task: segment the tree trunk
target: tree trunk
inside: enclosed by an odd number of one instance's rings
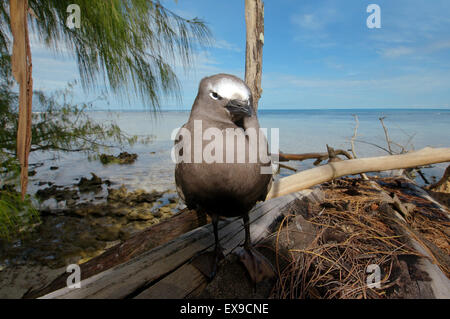
[[[28,0],[10,0],[10,11],[11,29],[13,37],[12,69],[13,75],[19,86],[19,114],[17,138],[17,156],[21,166],[21,182],[22,200],[26,193],[28,181],[28,158],[30,150],[31,142],[32,98],[32,66],[30,46],[28,32],[27,16],[28,12]]]
[[[253,98],[253,105],[256,111],[258,107],[258,102],[262,93],[261,85],[262,69],[262,56],[264,40],[264,5],[262,0],[245,0],[246,39],[246,54],[245,77],[245,82],[251,90]]]

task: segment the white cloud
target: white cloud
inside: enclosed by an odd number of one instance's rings
[[[426,51],[430,53],[442,50],[449,49],[450,49],[450,39],[448,40],[438,41],[431,44],[426,48],[425,49]]]
[[[415,51],[414,49],[403,46],[399,46],[401,47],[386,48],[379,50],[379,54],[385,57],[390,58],[396,58],[401,56],[413,54]]]
[[[325,48],[335,46],[336,42],[331,37],[327,29],[330,25],[339,21],[340,17],[337,13],[337,10],[329,5],[325,5],[313,10],[306,11],[292,15],[290,19],[290,23],[294,25],[295,29],[294,41],[305,43],[314,48]]]
[[[316,15],[312,14],[300,14],[292,16],[291,21],[295,24],[303,28],[311,30],[317,30],[322,29],[325,25],[324,20],[318,18]]]
[[[450,27],[450,19],[447,13],[450,8],[449,1],[434,0],[432,5],[419,1],[402,1],[394,2],[382,12],[383,28],[369,35],[369,40],[379,47],[378,54],[386,58],[401,58],[410,56],[416,59],[422,59],[427,58],[430,54],[450,48],[450,39],[448,31]]]
[[[341,70],[344,69],[344,65],[340,62],[339,63],[339,59],[334,57],[327,57],[323,59],[323,63],[329,68],[337,70]]]
[[[437,41],[433,42],[420,46],[402,46],[386,48],[381,49],[377,52],[382,56],[388,58],[397,58],[410,55],[414,55],[417,58],[422,58],[430,54],[443,50],[450,49],[450,40],[443,40],[441,41]]]
[[[236,52],[241,52],[243,51],[242,48],[234,44],[222,39],[218,40],[216,40],[213,45],[214,48],[223,49]]]

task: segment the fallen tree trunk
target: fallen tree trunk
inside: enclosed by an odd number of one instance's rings
[[[344,176],[353,175],[369,172],[374,172],[414,167],[443,162],[450,162],[450,148],[426,148],[417,151],[399,155],[393,155],[334,162],[298,173],[281,179],[273,183],[272,187],[267,196],[266,200],[291,193]]]

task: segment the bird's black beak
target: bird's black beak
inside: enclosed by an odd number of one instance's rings
[[[227,110],[228,109],[232,116],[236,116],[240,117],[245,116],[252,116],[253,112],[252,104],[247,101],[244,101],[236,99],[232,99],[234,100],[230,100],[226,106]]]

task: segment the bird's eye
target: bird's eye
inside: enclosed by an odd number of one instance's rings
[[[210,95],[212,99],[216,100],[220,100],[222,98],[215,92],[211,92]]]

